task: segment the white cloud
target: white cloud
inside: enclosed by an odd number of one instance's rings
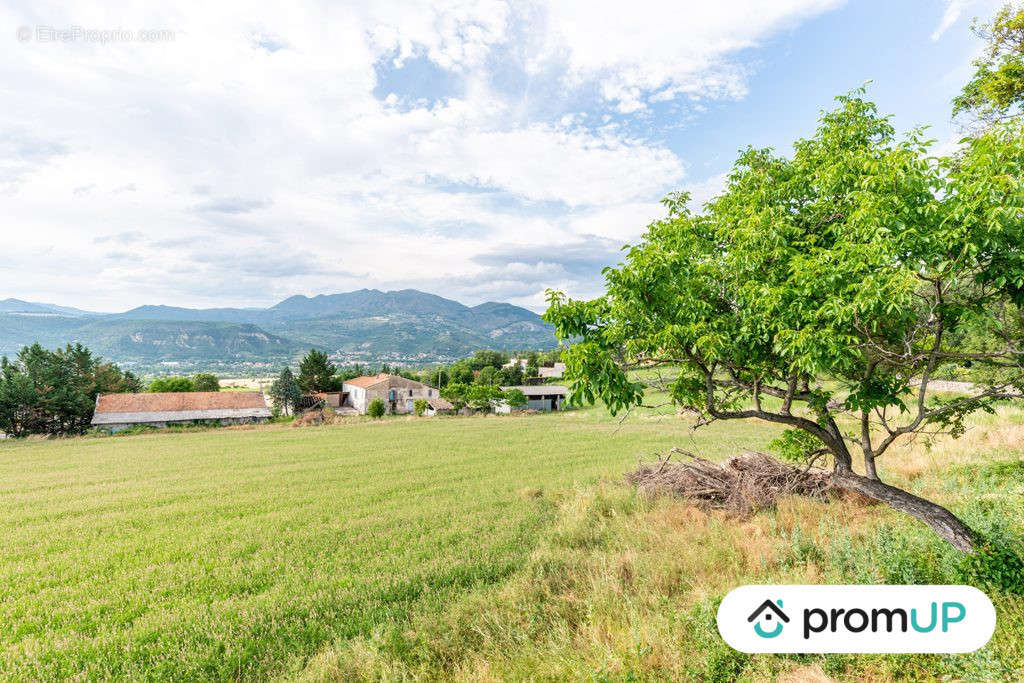
[[[971,0],[946,0],[946,6],[942,16],[938,25],[930,37],[933,42],[938,41],[945,32],[957,22],[965,9],[972,3]]]
[[[800,21],[838,6],[840,0],[742,0],[680,4],[666,0],[636,0],[628,4],[593,2],[586,0],[564,0],[550,4],[546,12],[545,51],[533,60],[538,63],[555,55],[562,55],[568,62],[570,76],[577,81],[598,79],[603,96],[617,104],[620,111],[629,112],[644,108],[648,101],[683,95],[694,97],[741,97],[745,92],[744,68],[727,60],[739,51],[754,46],[774,32],[794,25]]]
[[[593,288],[603,255],[567,264],[566,253],[595,239],[631,240],[660,212],[656,201],[667,191],[685,185],[685,163],[656,136],[611,123],[611,113],[643,112],[652,102],[743,96],[747,74],[736,53],[836,4],[833,0],[742,1],[689,7],[681,15],[677,4],[515,3],[499,0],[423,2],[391,0],[276,8],[237,3],[126,4],[81,2],[71,10],[45,2],[0,8],[0,25],[32,29],[29,41],[0,40],[0,176],[7,249],[0,267],[0,294],[113,310],[150,302],[189,305],[265,304],[296,292],[328,292],[363,286],[423,286],[472,302],[501,296],[536,305],[545,286]],[[170,30],[173,41],[40,42],[37,27]],[[476,260],[506,244],[542,249],[502,265]],[[401,68],[425,59],[455,85],[449,90]],[[531,92],[563,94],[532,108],[527,104]],[[376,91],[385,73],[396,80],[397,95]],[[595,97],[589,115],[577,108],[589,92]]]

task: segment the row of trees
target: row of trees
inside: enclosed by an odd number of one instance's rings
[[[435,387],[442,387],[441,395],[458,409],[469,407],[475,410],[487,410],[496,402],[505,402],[517,408],[527,401],[520,391],[503,392],[499,386],[520,385],[524,383],[524,369],[518,364],[502,368],[510,359],[509,355],[500,351],[482,350],[476,352],[473,357],[455,363],[447,368],[429,369],[418,372],[396,367],[382,366],[380,372],[399,375]],[[371,370],[358,365],[339,370],[326,353],[312,348],[300,361],[297,375],[288,367],[284,368],[272,384],[268,392],[277,407],[285,414],[291,414],[300,406],[304,395],[315,392],[340,391],[345,381],[354,377],[369,374]],[[551,362],[559,357],[560,351],[542,353],[530,352],[522,356],[532,363]]]
[[[69,345],[62,349],[48,350],[37,344],[23,348],[13,360],[3,357],[0,361],[0,432],[19,437],[35,434],[64,435],[81,433],[88,429],[94,412],[96,398],[99,393],[137,392],[142,390],[142,383],[135,375],[97,357],[81,344]]]
[[[290,413],[300,404],[303,395],[316,392],[341,391],[344,382],[352,378],[376,372],[398,375],[437,388],[455,386],[453,395],[457,395],[466,388],[473,385],[492,388],[475,390],[475,404],[482,406],[487,403],[484,395],[500,393],[499,386],[523,385],[529,377],[536,377],[540,364],[557,362],[560,358],[561,350],[541,352],[531,351],[512,356],[505,352],[490,350],[478,350],[472,357],[458,361],[449,366],[415,371],[386,364],[375,370],[359,364],[339,369],[324,352],[312,348],[300,361],[297,375],[289,368],[283,368],[269,390],[270,395],[283,412]],[[504,367],[513,357],[527,360],[525,371],[521,364]],[[457,398],[453,403],[459,402],[461,407],[470,403]],[[159,389],[163,391],[172,391],[176,389]]]
[[[439,390],[441,397],[451,403],[456,411],[468,408],[477,411],[491,411],[497,404],[504,403],[513,408],[520,408],[527,405],[527,400],[523,392],[517,389],[501,390],[497,385],[452,383]]]
[[[199,373],[191,377],[177,376],[158,377],[151,381],[147,388],[147,392],[214,392],[220,390],[219,380],[216,375],[209,373]]]

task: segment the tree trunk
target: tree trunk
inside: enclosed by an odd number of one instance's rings
[[[864,464],[865,462],[865,473],[867,478],[878,481],[879,479],[877,472],[874,455],[865,455]]]
[[[958,550],[969,554],[973,553],[976,535],[970,528],[944,507],[900,489],[884,483],[876,479],[870,479],[851,472],[836,471],[833,475],[838,487],[856,492],[889,505],[893,508],[903,512],[928,525],[942,538]]]

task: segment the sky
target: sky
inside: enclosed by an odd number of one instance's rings
[[[0,295],[110,312],[153,303],[197,307],[271,305],[291,295],[413,287],[471,304],[503,300],[542,312],[547,287],[585,298],[601,294],[602,267],[618,262],[622,245],[638,241],[648,223],[663,214],[659,199],[672,190],[689,190],[696,208],[719,190],[739,150],[750,145],[788,152],[795,139],[812,135],[818,115],[833,97],[870,81],[869,95],[901,130],[928,124],[938,152],[951,149],[961,135],[950,117],[950,100],[968,79],[982,43],[968,30],[972,17],[991,17],[997,5],[985,0],[762,0],[674,1],[390,0],[285,3],[278,9],[237,2],[92,3],[6,2],[0,11]]]

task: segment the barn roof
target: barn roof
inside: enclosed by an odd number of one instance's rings
[[[198,420],[253,417],[269,417],[270,413],[262,392],[161,392],[157,393],[119,394],[102,394],[97,397],[96,408],[92,422],[93,425]]]

